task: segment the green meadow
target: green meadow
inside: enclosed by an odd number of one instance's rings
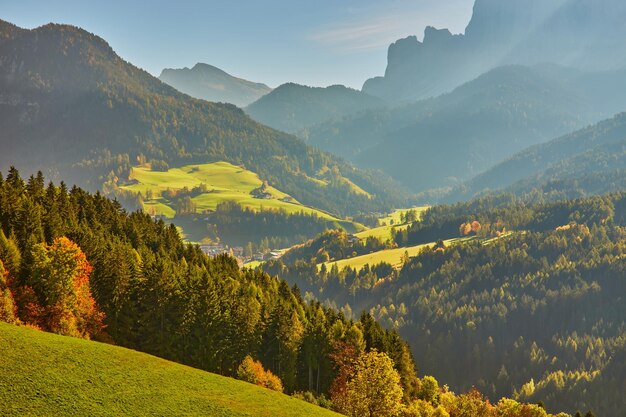
[[[286,395],[237,380],[202,371],[131,350],[106,344],[41,332],[0,322],[0,416],[116,416],[125,415],[148,416],[183,416],[241,417],[245,416],[298,417],[302,416],[321,417],[339,416],[337,414]]]
[[[381,239],[385,241],[390,239],[392,235],[392,230],[400,231],[408,228],[410,224],[402,222],[401,216],[412,210],[416,210],[418,215],[418,221],[421,217],[422,213],[428,209],[428,205],[427,206],[419,207],[403,209],[398,209],[378,220],[379,226],[357,233],[356,236],[361,239],[366,239],[369,237],[373,237]]]
[[[300,213],[313,214],[330,222],[332,227],[342,227],[350,231],[356,231],[364,229],[361,225],[339,219],[321,210],[303,205],[287,194],[271,186],[265,191],[272,197],[267,199],[255,197],[252,192],[262,186],[263,182],[256,173],[226,162],[211,163],[185,166],[178,168],[172,168],[165,172],[154,171],[146,167],[134,167],[130,177],[133,182],[120,188],[134,192],[141,192],[144,197],[144,209],[151,214],[162,215],[168,218],[173,218],[176,213],[173,201],[168,200],[163,194],[166,190],[181,190],[185,187],[190,190],[203,184],[207,187],[208,192],[192,197],[197,212],[214,211],[218,204],[229,201],[254,210],[284,210],[290,214]]]
[[[402,259],[406,252],[410,258],[416,255],[426,247],[431,247],[435,245],[435,242],[426,244],[418,245],[410,247],[404,247],[392,249],[388,249],[372,253],[351,258],[328,262],[326,264],[327,269],[331,269],[336,264],[339,270],[349,266],[354,269],[360,270],[366,265],[372,266],[384,262],[390,264],[395,268],[400,268],[403,264]],[[446,246],[466,240],[468,238],[456,238],[443,241]],[[318,267],[321,267],[321,263]]]

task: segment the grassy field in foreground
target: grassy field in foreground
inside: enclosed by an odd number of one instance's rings
[[[158,416],[199,415],[216,417],[261,416],[302,416],[323,417],[339,415],[288,396],[243,382],[202,371],[127,349],[89,341],[45,333],[0,323],[0,416],[48,416],[52,415],[73,416],[110,416],[129,415]]]
[[[136,182],[120,188],[134,192],[141,192],[144,197],[144,207],[147,212],[173,218],[175,214],[175,203],[165,198],[162,193],[167,190],[180,190],[186,187],[190,190],[202,184],[206,185],[209,192],[198,195],[192,198],[198,212],[215,210],[219,203],[229,201],[237,203],[244,207],[256,210],[278,210],[282,209],[291,214],[303,212],[309,214],[314,214],[340,226],[351,232],[362,230],[363,226],[339,219],[323,211],[311,207],[305,206],[287,194],[271,186],[266,191],[273,197],[269,199],[255,198],[251,193],[256,189],[262,186],[262,180],[253,172],[226,162],[217,162],[208,164],[190,165],[178,168],[172,168],[165,172],[154,171],[145,167],[133,167],[130,178]],[[151,200],[145,197],[148,191],[152,194]],[[282,201],[288,197],[291,201]]]
[[[355,269],[359,270],[367,264],[371,266],[384,262],[388,263],[397,268],[402,267],[402,258],[407,251],[409,256],[415,256],[424,248],[428,246],[432,246],[436,243],[432,243],[419,245],[415,246],[384,250],[352,258],[335,261],[326,263],[327,269],[331,269],[334,264],[337,264],[339,271],[348,266]],[[467,238],[457,238],[443,241],[447,245],[467,240]],[[321,268],[321,264],[317,266]]]

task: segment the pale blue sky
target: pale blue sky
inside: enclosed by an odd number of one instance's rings
[[[234,75],[267,84],[273,87],[288,81],[317,86],[340,84],[360,88],[365,79],[384,73],[387,47],[394,40],[411,35],[421,37],[425,26],[448,27],[454,33],[462,33],[470,18],[473,0],[249,0],[161,1],[111,0],[107,1],[73,0],[0,0],[0,18],[29,29],[49,22],[73,24],[104,37],[121,57],[157,76],[163,68],[191,67],[198,61],[217,66]]]

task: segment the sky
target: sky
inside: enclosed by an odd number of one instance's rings
[[[396,40],[414,34],[421,40],[425,26],[446,27],[454,33],[462,33],[470,19],[473,0],[187,0],[165,1],[112,0],[104,1],[82,0],[0,0],[0,18],[25,28],[33,28],[50,22],[70,24],[81,27],[104,38],[121,57],[157,76],[163,68],[191,67],[198,62],[214,65],[236,76],[275,87],[286,82],[315,86],[341,84],[360,89],[365,79],[384,74],[388,45]]]

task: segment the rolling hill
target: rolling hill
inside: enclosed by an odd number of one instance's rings
[[[0,154],[0,168],[6,169],[12,164],[31,173],[40,169],[56,178],[96,190],[106,183],[128,178],[131,167],[141,161],[164,163],[174,167],[197,163],[225,161],[254,171],[267,181],[305,204],[343,215],[351,212],[370,211],[402,201],[395,186],[383,176],[359,170],[330,155],[309,147],[296,138],[258,124],[233,105],[212,103],[192,98],[163,83],[146,72],[122,60],[103,39],[76,27],[50,24],[31,30],[22,29],[0,20],[0,143],[5,151]],[[332,172],[333,180],[326,184],[318,180],[320,173]],[[346,180],[366,190],[370,195],[354,192]]]
[[[135,351],[106,344],[31,330],[0,322],[0,387],[0,411],[4,416],[48,415],[84,416],[89,415],[113,416],[120,415],[188,415],[235,416],[339,416],[337,414],[291,397],[244,382],[199,370]]]
[[[214,102],[221,102],[230,103],[243,108],[273,90],[266,85],[249,81],[235,77],[216,67],[202,63],[198,63],[191,68],[173,69],[164,69],[159,76],[160,80],[182,92],[196,98]]]
[[[626,72],[588,73],[563,67],[543,65],[534,67],[508,66],[497,68],[458,88],[446,95],[391,109],[373,110],[335,122],[319,125],[309,129],[308,143],[356,162],[361,167],[380,169],[413,190],[419,192],[435,188],[452,186],[463,180],[467,180],[529,146],[544,142],[610,116],[626,108],[626,99],[621,95],[614,94],[615,89],[626,88]]]
[[[232,247],[274,238],[273,244],[281,245],[299,243],[326,229],[341,229],[350,232],[362,231],[365,227],[355,222],[341,219],[317,208],[304,205],[289,195],[263,182],[256,173],[226,162],[217,162],[172,168],[167,171],[155,171],[146,166],[133,166],[128,182],[119,186],[123,192],[132,195],[141,194],[141,206],[145,212],[176,224],[188,240],[198,242],[218,239]],[[236,223],[236,217],[252,217],[251,224]],[[270,223],[269,217],[276,220],[285,230],[281,232],[278,225]],[[216,233],[211,234],[207,225],[215,225]],[[281,235],[281,240],[276,240],[277,235]],[[182,202],[189,200],[183,208]],[[226,223],[234,225],[226,228]]]
[[[525,150],[451,191],[447,197],[450,201],[468,198],[487,191],[505,190],[521,195],[536,189],[540,189],[546,198],[574,198],[626,189],[625,175],[626,169],[626,114],[622,113],[612,118],[537,146]]]
[[[303,86],[297,84],[289,83],[280,86],[246,108],[246,112],[255,120],[279,130],[291,133],[297,133],[306,138],[306,132],[301,132],[311,126],[333,120],[338,120],[345,116],[369,109],[384,107],[385,103],[380,99],[340,85],[336,85],[324,88]]]

